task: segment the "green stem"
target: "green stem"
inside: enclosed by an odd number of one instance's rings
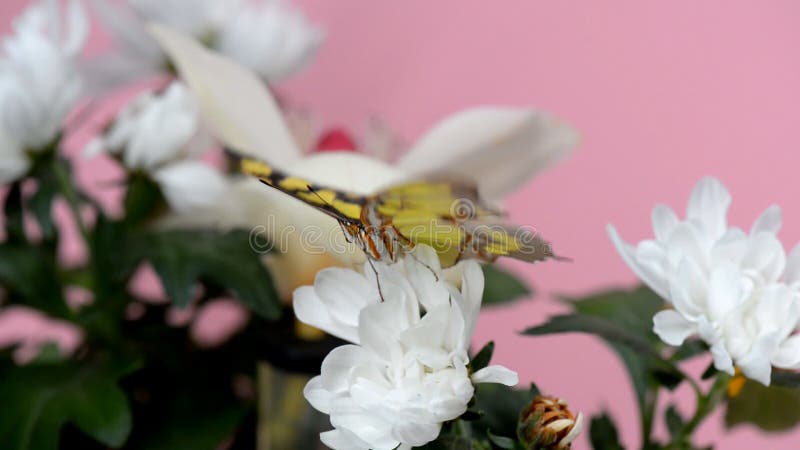
[[[642,448],[649,448],[652,443],[651,438],[657,401],[660,387],[658,386],[654,386],[647,390],[645,393],[643,414],[641,423],[642,427]]]
[[[697,406],[694,416],[677,432],[672,441],[666,448],[682,448],[681,445],[690,443],[692,435],[697,428],[718,405],[725,397],[728,384],[730,380],[730,375],[719,372],[712,386],[706,394],[702,394],[699,388],[695,391],[698,393]]]
[[[54,159],[52,165],[52,169],[58,183],[61,192],[69,206],[77,226],[84,239],[88,245],[89,235],[86,226],[83,221],[80,211],[80,202],[69,175],[64,169],[64,167],[59,163],[58,159]]]

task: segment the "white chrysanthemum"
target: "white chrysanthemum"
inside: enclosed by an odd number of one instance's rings
[[[120,47],[119,51],[102,55],[90,63],[87,71],[94,91],[99,93],[142,78],[156,76],[166,71],[167,59],[154,39],[145,32],[145,25],[149,22],[164,24],[224,53],[256,71],[264,80],[272,82],[285,78],[298,70],[308,62],[321,42],[323,35],[317,28],[311,25],[300,11],[274,0],[243,1],[239,0],[129,0],[127,5],[111,5],[105,0],[94,0],[94,5],[100,19]]]
[[[686,220],[681,221],[671,209],[663,205],[657,205],[652,213],[655,239],[642,241],[635,247],[623,242],[613,227],[609,226],[609,235],[625,261],[648,286],[672,304],[673,309],[663,311],[654,316],[654,332],[669,345],[680,345],[691,335],[697,334],[710,345],[716,368],[733,374],[735,364],[750,378],[769,385],[771,367],[794,368],[800,365],[800,339],[792,337],[800,318],[800,307],[796,287],[800,273],[800,252],[796,249],[787,260],[783,246],[776,236],[781,224],[780,208],[770,206],[755,222],[748,233],[727,224],[727,212],[732,197],[718,179],[704,178],[698,183],[689,199]]]
[[[214,204],[228,186],[222,174],[195,158],[211,147],[211,139],[203,129],[197,108],[191,95],[181,83],[175,81],[163,92],[158,94],[149,92],[140,95],[122,110],[106,133],[92,141],[86,149],[89,155],[105,151],[119,156],[125,166],[133,170],[140,170],[150,174],[159,184],[168,202],[175,211],[182,212]]]
[[[63,12],[57,0],[43,0],[30,5],[13,23],[13,34],[3,41],[4,54],[0,64],[0,125],[21,148],[34,151],[43,149],[58,135],[64,120],[73,108],[81,93],[82,83],[77,66],[88,32],[88,20],[79,2],[71,1]]]
[[[31,163],[22,146],[18,143],[0,127],[0,183],[5,184],[23,177],[30,167]]]
[[[483,274],[478,264],[470,260],[450,269],[461,273],[460,289],[446,281],[434,250],[425,246],[417,246],[411,255],[391,266],[376,263],[378,280],[367,263],[363,273],[341,268],[330,268],[320,271],[313,286],[298,287],[294,297],[295,313],[300,320],[351,342],[332,351],[324,360],[320,375],[310,380],[304,391],[306,398],[317,409],[329,415],[335,429],[321,434],[322,441],[333,449],[389,449],[423,445],[437,438],[443,422],[462,416],[474,392],[474,383],[493,381],[514,386],[518,381],[517,374],[502,366],[489,366],[470,375],[467,353],[483,294]]]
[[[242,5],[235,15],[225,22],[220,29],[215,47],[222,53],[250,68],[267,81],[276,82],[284,79],[301,69],[311,58],[325,37],[320,29],[310,24],[302,12],[278,0],[271,1]]]

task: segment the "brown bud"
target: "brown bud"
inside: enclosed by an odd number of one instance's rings
[[[582,425],[582,413],[575,417],[569,409],[567,404],[564,400],[553,397],[543,396],[538,396],[521,412],[518,427],[518,437],[526,446],[527,450],[562,450],[571,448],[571,443],[581,431]]]

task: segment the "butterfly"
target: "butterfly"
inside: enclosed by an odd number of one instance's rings
[[[303,179],[284,173],[266,162],[228,150],[227,153],[239,172],[256,177],[263,183],[313,207],[337,220],[348,241],[357,244],[371,261],[394,262],[418,244],[430,245],[437,253],[443,267],[452,266],[462,259],[473,258],[488,262],[504,256],[528,262],[536,262],[551,258],[560,259],[552,251],[550,245],[533,230],[526,227],[504,224],[502,215],[481,201],[476,186],[466,182],[447,180],[416,180],[390,187],[373,195],[360,195],[314,184]]]

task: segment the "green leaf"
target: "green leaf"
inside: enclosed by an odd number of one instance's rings
[[[482,267],[484,273],[485,285],[483,296],[482,305],[487,306],[493,306],[508,303],[518,299],[530,296],[533,293],[527,285],[514,275],[495,265],[491,264],[484,264]]]
[[[672,388],[683,378],[683,374],[673,365],[661,357],[654,347],[652,343],[638,335],[632,333],[613,322],[602,318],[578,314],[563,315],[551,317],[550,321],[542,325],[525,330],[521,334],[530,335],[544,335],[558,333],[579,332],[593,334],[603,338],[610,343],[623,346],[632,351],[644,362],[650,373],[659,383]],[[626,354],[629,359],[634,356]],[[641,369],[637,364],[637,371]]]
[[[638,352],[658,358],[659,357],[648,341],[611,321],[599,317],[595,317],[582,314],[567,314],[553,317],[544,324],[524,330],[521,334],[535,336],[552,334],[576,332],[593,334],[601,337],[608,341],[624,345]]]
[[[0,400],[5,411],[9,412],[0,423],[0,440],[8,450],[57,450],[61,429],[66,423],[71,423],[88,435],[103,444],[112,447],[119,447],[125,443],[132,426],[130,408],[124,393],[117,384],[119,377],[135,369],[136,365],[104,359],[87,364],[39,365],[23,367],[7,367],[0,385]]]
[[[713,378],[718,372],[713,362],[711,362],[701,375],[701,380],[707,380]]]
[[[619,441],[619,436],[616,426],[608,413],[604,413],[599,415],[592,417],[589,428],[590,440],[593,450],[625,450]]]
[[[653,316],[662,309],[664,305],[663,300],[652,291],[644,286],[631,291],[618,290],[603,292],[581,299],[569,298],[564,299],[576,312],[591,316],[605,318],[619,325],[627,330],[632,334],[639,336],[651,343],[660,345],[661,341],[652,331],[653,323]]]
[[[281,305],[269,274],[263,265],[258,254],[253,251],[249,244],[249,234],[245,231],[233,231],[225,233],[205,231],[167,231],[151,235],[148,240],[146,257],[153,265],[169,297],[176,306],[183,307],[188,306],[194,298],[195,286],[201,279],[227,289],[254,312],[268,319],[275,319],[280,315]]]
[[[6,233],[6,241],[9,243],[23,243],[27,242],[24,227],[21,186],[19,181],[12,184],[6,195],[4,206],[4,214]]]
[[[473,357],[470,363],[471,367],[473,373],[488,366],[492,357],[495,345],[493,341],[490,341]]]
[[[773,369],[771,380],[771,385],[775,386],[779,386],[791,388],[800,388],[800,372],[794,372],[784,371]]]
[[[684,361],[700,355],[707,354],[709,351],[709,347],[704,341],[697,339],[688,339],[674,352],[671,359],[677,362]]]
[[[515,448],[516,440],[507,437],[495,435],[489,431],[487,433],[488,437],[492,444],[502,449],[511,449]]]
[[[617,290],[598,293],[582,299],[565,298],[564,301],[574,308],[576,315],[593,318],[597,320],[574,319],[577,323],[571,324],[567,322],[556,324],[563,329],[559,332],[567,332],[570,324],[576,327],[598,327],[593,331],[577,328],[572,331],[592,332],[602,337],[623,360],[630,376],[641,412],[643,434],[649,437],[652,428],[655,397],[652,392],[663,384],[672,389],[684,376],[673,363],[664,360],[661,356],[664,345],[652,330],[654,315],[663,308],[664,302],[653,291],[644,286],[631,291]]]
[[[42,161],[34,170],[32,176],[37,180],[37,191],[26,201],[26,206],[36,219],[45,241],[53,241],[56,239],[57,229],[53,219],[52,212],[53,203],[60,190],[58,170],[66,175],[67,182],[72,183],[71,174],[71,168],[68,161],[53,157]]]
[[[45,251],[40,247],[18,244],[0,244],[0,283],[9,291],[11,302],[23,304],[36,308],[54,317],[71,318],[73,314],[67,306],[62,293],[61,286],[56,269],[55,256]]]
[[[684,425],[684,421],[680,414],[676,409],[675,405],[669,405],[665,413],[665,423],[670,434],[673,438]]]
[[[129,176],[127,184],[128,187],[123,201],[125,212],[125,221],[129,224],[136,225],[156,216],[167,209],[165,200],[158,184],[146,175],[142,173],[134,173]]]
[[[766,431],[779,431],[788,430],[800,423],[800,389],[777,386],[766,387],[755,381],[747,380],[739,396],[729,399],[725,418],[726,426],[730,428],[742,424],[753,424]]]
[[[481,384],[476,387],[474,409],[483,413],[482,417],[472,423],[472,427],[478,437],[488,437],[488,434],[482,434],[490,431],[496,435],[505,436],[516,436],[520,412],[533,400],[532,391],[518,390],[499,384]]]

